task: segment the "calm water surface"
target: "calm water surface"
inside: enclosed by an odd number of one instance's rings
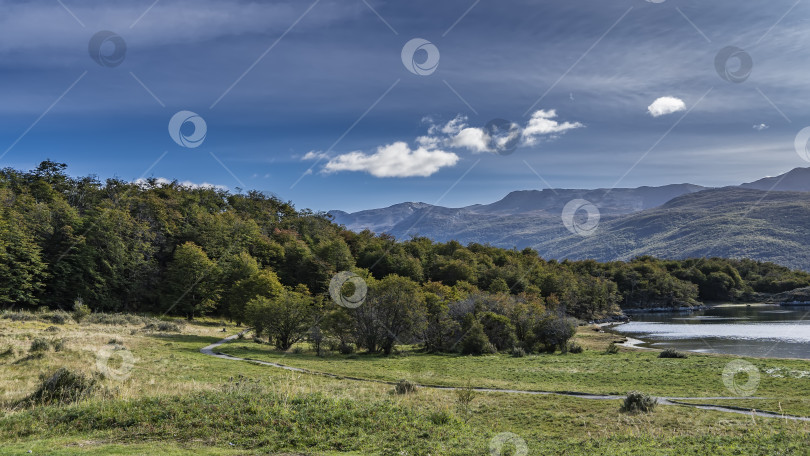
[[[810,306],[798,307],[783,307],[771,305],[755,304],[750,305],[724,304],[701,311],[689,313],[678,312],[631,314],[632,322],[613,327],[615,331],[646,342],[642,346],[657,348],[673,348],[686,351],[720,353],[759,357],[792,358],[810,359]]]

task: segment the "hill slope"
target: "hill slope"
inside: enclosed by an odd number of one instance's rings
[[[503,199],[489,205],[475,205],[462,208],[448,208],[420,203],[405,203],[388,208],[354,213],[334,212],[335,221],[356,232],[367,228],[377,232],[385,232],[403,240],[418,234],[441,242],[456,240],[464,244],[474,242],[508,248],[532,247],[546,258],[596,259],[601,261],[624,260],[646,254],[669,258],[683,258],[697,256],[747,257],[810,271],[810,168],[797,168],[783,175],[733,187],[713,189],[687,184],[612,190],[553,190],[512,192]],[[586,237],[571,234],[562,224],[560,215],[565,204],[574,199],[585,199],[596,205],[601,212],[601,222],[594,236]]]

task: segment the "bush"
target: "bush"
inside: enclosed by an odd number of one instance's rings
[[[63,350],[65,345],[65,339],[61,338],[59,339],[55,339],[51,341],[51,346],[53,347],[54,351],[59,352]]]
[[[116,338],[110,338],[112,339],[108,340],[107,344],[112,345],[123,345],[123,342],[120,340]]]
[[[13,346],[9,346],[0,350],[0,359],[8,357],[15,357],[17,354],[17,349]]]
[[[44,330],[47,332],[59,332],[59,328],[55,326],[50,326]]]
[[[472,414],[471,404],[476,395],[476,392],[469,381],[466,386],[455,390],[456,398],[456,404],[460,414],[462,415],[465,421],[468,421]]]
[[[145,322],[144,318],[134,315],[115,313],[117,314],[96,313],[88,315],[85,319],[87,323],[122,326],[144,324]]]
[[[45,339],[41,338],[37,338],[32,341],[31,346],[29,350],[32,353],[36,353],[48,351],[52,347],[49,341]]]
[[[658,358],[666,358],[683,359],[689,356],[683,353],[671,348],[667,348],[658,355]]]
[[[408,380],[402,379],[397,382],[395,386],[395,390],[396,394],[410,394],[418,392],[418,385]]]
[[[339,347],[339,352],[342,354],[346,355],[350,355],[354,353],[355,352],[355,348],[354,344],[341,344]]]
[[[580,354],[584,351],[583,347],[579,344],[575,342],[570,342],[567,349],[568,353],[576,354]]]
[[[477,321],[473,321],[468,331],[462,339],[460,344],[461,348],[461,353],[465,355],[481,355],[487,353],[492,353],[496,351],[484,331],[482,324]]]
[[[606,349],[603,354],[605,354],[610,355],[619,353],[619,349],[618,345],[615,344],[615,342],[611,342],[609,346]]]
[[[25,399],[19,402],[18,405],[46,405],[54,403],[71,403],[79,401],[88,397],[97,389],[97,379],[88,377],[81,373],[71,371],[65,368],[61,368],[48,378],[44,378],[42,382],[35,392]]]
[[[74,302],[73,311],[73,319],[78,323],[79,323],[91,314],[91,310],[90,310],[89,306],[85,305],[80,298]]]
[[[535,342],[540,344],[543,350],[549,353],[553,353],[558,349],[564,352],[567,348],[569,340],[576,334],[577,326],[576,320],[568,317],[563,313],[548,313],[543,318],[534,328]]]
[[[37,317],[33,314],[29,312],[23,311],[17,311],[15,312],[4,312],[2,316],[5,319],[9,319],[16,322],[19,321],[30,321],[37,320]]]
[[[71,315],[66,312],[61,310],[57,310],[52,313],[49,318],[50,321],[55,324],[65,324],[72,320]]]
[[[149,323],[144,326],[144,330],[148,330],[162,332],[181,332],[181,326],[174,322],[162,321],[157,322]]]
[[[526,356],[526,353],[524,349],[520,347],[514,347],[511,352],[512,357],[521,358]]]
[[[621,409],[622,412],[627,413],[648,413],[653,411],[657,403],[657,399],[647,394],[636,392],[630,392],[625,399]]]
[[[435,425],[445,425],[450,423],[454,421],[454,417],[450,411],[446,409],[442,409],[437,411],[431,412],[428,417],[431,422]]]
[[[298,355],[299,355],[303,354],[305,350],[301,347],[295,347],[291,349],[291,354]]]

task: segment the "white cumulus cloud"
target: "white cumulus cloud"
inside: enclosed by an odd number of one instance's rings
[[[682,99],[669,96],[657,98],[648,108],[648,113],[653,117],[658,117],[686,110],[686,106]]]
[[[459,161],[459,157],[454,153],[441,150],[431,150],[421,147],[412,150],[406,142],[396,142],[392,144],[378,147],[376,153],[368,154],[358,151],[348,153],[332,158],[324,167],[324,172],[355,171],[366,172],[376,177],[427,177],[437,172],[444,167],[453,166]]]
[[[414,149],[405,142],[398,142],[378,147],[374,153],[356,151],[336,156],[330,159],[322,169],[322,173],[332,173],[345,171],[366,172],[376,177],[426,177],[438,172],[441,168],[455,166],[461,158],[453,150],[465,149],[473,153],[499,153],[510,152],[519,146],[533,146],[544,138],[553,138],[570,130],[583,127],[580,122],[559,122],[555,110],[537,110],[524,126],[509,121],[494,121],[484,127],[470,126],[468,117],[460,115],[445,123],[438,123],[429,117],[422,118],[423,122],[428,123],[427,135],[416,138]],[[302,161],[328,158],[323,152],[311,151],[302,157]]]
[[[755,124],[752,128],[758,131],[763,131],[769,128],[770,128],[769,125],[763,123],[759,124]]]

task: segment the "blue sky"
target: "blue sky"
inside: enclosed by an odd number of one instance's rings
[[[810,5],[792,0],[771,2],[602,0],[550,1],[504,0],[383,1],[343,0],[253,2],[212,0],[0,1],[0,142],[1,166],[29,169],[45,158],[66,162],[72,174],[135,180],[143,175],[271,192],[301,208],[359,210],[414,200],[453,206],[493,202],[513,190],[553,187],[588,188],[690,182],[705,185],[737,184],[807,165],[792,146],[798,131],[809,125]],[[198,148],[184,148],[169,137],[168,122],[178,111],[191,111],[204,119],[208,133]],[[752,57],[753,67],[744,83],[724,81],[715,69],[715,56],[726,46],[736,46]],[[127,44],[122,64],[106,67],[91,59],[87,43],[102,29],[113,32]],[[438,66],[428,75],[413,74],[403,63],[402,48],[416,38],[432,43],[439,52]],[[501,154],[482,128],[493,118],[508,119],[521,133],[518,150]],[[654,116],[647,109],[662,96],[683,101]],[[101,46],[102,57],[114,51],[112,41]],[[415,54],[417,66],[427,56],[424,50]],[[735,73],[737,59],[726,68]]]

